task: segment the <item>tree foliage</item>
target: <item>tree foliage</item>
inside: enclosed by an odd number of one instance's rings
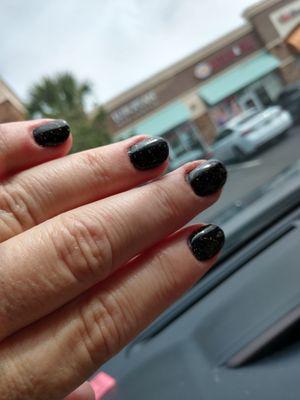
[[[61,73],[51,77],[44,77],[41,81],[34,84],[30,91],[27,106],[28,115],[32,118],[44,118],[65,119],[70,124],[72,133],[74,137],[74,144],[72,150],[74,152],[102,145],[109,142],[109,136],[106,124],[106,115],[105,110],[101,107],[97,106],[93,112],[89,113],[87,110],[87,103],[92,94],[92,88],[90,83],[86,81],[80,82],[70,73]]]

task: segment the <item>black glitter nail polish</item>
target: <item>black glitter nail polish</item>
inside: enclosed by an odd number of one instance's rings
[[[200,165],[193,170],[188,174],[188,180],[192,187],[195,193],[200,196],[205,196],[210,195],[216,192],[222,188],[226,181],[227,177],[227,171],[223,163],[217,160],[209,160]]]
[[[56,146],[65,142],[68,138],[70,134],[70,128],[66,121],[62,120],[54,120],[38,127],[33,130],[33,135],[34,139],[38,145],[45,147],[49,147]]]
[[[196,231],[191,234],[188,240],[189,247],[190,247],[195,257],[200,261],[204,261],[209,259],[216,255],[220,251],[224,244],[225,240],[225,236],[223,230],[217,226],[210,224],[202,227]]]
[[[163,163],[168,157],[169,153],[169,149],[168,144],[164,139],[160,138],[150,138],[137,143],[130,148],[128,152],[130,160],[136,169],[145,170],[157,167]]]

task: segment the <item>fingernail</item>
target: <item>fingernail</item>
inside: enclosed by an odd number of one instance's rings
[[[227,177],[227,171],[223,163],[217,160],[210,160],[203,163],[197,167],[188,174],[188,180],[194,192],[199,196],[207,196],[212,194],[216,192],[222,188],[226,181]]]
[[[149,138],[139,142],[134,145],[130,148],[128,152],[130,160],[136,169],[145,170],[157,167],[162,164],[168,157],[169,153],[169,149],[168,144],[164,139],[160,138]]]
[[[67,140],[70,134],[70,127],[65,120],[54,120],[38,127],[33,130],[33,135],[34,139],[38,145],[45,147],[52,147],[61,144]]]
[[[210,224],[202,227],[191,234],[188,240],[189,247],[196,258],[200,261],[204,261],[209,259],[216,255],[220,251],[223,246],[225,241],[225,237],[224,233],[222,229],[215,225]]]

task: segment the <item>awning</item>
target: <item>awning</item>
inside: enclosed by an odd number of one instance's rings
[[[145,120],[137,125],[137,130],[139,134],[141,133],[156,136],[168,131],[178,125],[190,119],[191,117],[191,113],[188,107],[183,103],[178,101],[171,104]]]
[[[245,61],[225,72],[209,82],[201,86],[198,92],[199,96],[206,101],[209,105],[213,105],[219,102],[225,98],[254,82],[260,78],[278,68],[281,62],[274,56],[263,51],[254,57]]]
[[[191,113],[187,105],[179,101],[177,101],[160,110],[156,113],[137,124],[129,129],[125,130],[118,134],[118,138],[125,138],[133,135],[140,134],[144,134],[152,136],[158,136],[164,133],[186,121],[191,119]]]

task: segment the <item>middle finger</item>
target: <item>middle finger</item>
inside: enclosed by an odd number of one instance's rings
[[[167,143],[161,138],[151,138],[143,136],[138,136],[125,141],[75,154],[43,164],[19,173],[3,183],[0,187],[0,243],[28,229],[61,213],[91,202],[123,191],[157,177],[167,167],[168,147]]]
[[[197,214],[212,204],[219,197],[219,190],[225,182],[226,170],[220,162],[209,161],[200,164],[196,162],[179,169],[152,183],[81,207],[54,218],[2,243],[0,247],[0,275],[1,279],[0,292],[1,303],[0,314],[0,339],[51,312],[108,276],[135,256],[157,243],[181,227]]]

